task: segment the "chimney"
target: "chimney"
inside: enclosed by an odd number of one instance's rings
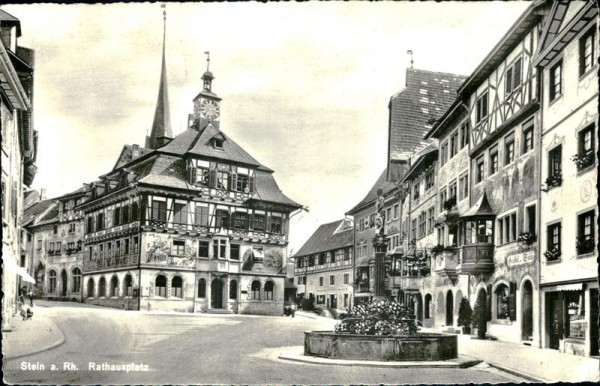
[[[137,144],[133,144],[132,147],[132,160],[138,158],[139,156],[139,145]]]

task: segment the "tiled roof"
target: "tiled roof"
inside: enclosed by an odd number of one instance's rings
[[[41,215],[51,207],[54,205],[56,205],[54,201],[50,199],[46,200],[40,201],[30,206],[23,211],[23,226],[32,225],[36,218]],[[55,213],[58,214],[58,212]]]
[[[256,193],[252,198],[270,202],[293,206],[299,208],[302,206],[283,194],[276,182],[271,172],[256,171],[255,176]]]
[[[384,169],[380,176],[364,198],[356,205],[352,209],[348,211],[348,214],[352,214],[359,210],[365,206],[375,201],[377,197],[377,193],[378,189],[382,188],[384,196],[388,192],[394,189],[397,186],[392,182],[388,182],[386,179],[387,173],[387,169]]]
[[[36,225],[41,225],[48,224],[56,222],[58,222],[58,216],[59,212],[58,210],[58,206],[55,206],[48,212],[44,215]]]
[[[391,97],[389,105],[390,112],[389,145],[389,155],[391,160],[404,160],[409,158],[412,153],[429,144],[423,138],[432,125],[451,105],[456,97],[456,91],[467,77],[454,74],[413,69],[406,69],[406,89]]]
[[[190,154],[205,156],[239,162],[259,167],[260,163],[250,155],[236,143],[222,132],[210,124],[201,132],[200,136],[194,145],[189,151]],[[211,139],[220,134],[226,139],[223,143],[223,149],[216,149],[211,142]]]
[[[193,187],[187,183],[186,177],[185,160],[177,157],[165,155],[159,155],[154,161],[147,175],[139,179],[138,181],[143,183],[181,189],[190,189]]]
[[[331,223],[321,225],[311,236],[298,251],[294,256],[296,257],[309,255],[313,254],[351,246],[353,245],[353,227],[351,226],[344,230],[334,233],[341,223],[347,220],[338,220]]]

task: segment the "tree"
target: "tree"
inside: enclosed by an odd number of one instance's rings
[[[467,298],[463,297],[460,303],[458,313],[458,317],[457,326],[464,326],[464,333],[470,333],[472,318],[473,311]]]

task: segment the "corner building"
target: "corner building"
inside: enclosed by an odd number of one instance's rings
[[[86,230],[83,263],[84,300],[88,303],[128,309],[171,310],[186,312],[224,312],[281,315],[283,311],[285,273],[290,213],[302,207],[282,193],[273,176],[273,171],[257,161],[219,128],[221,99],[211,91],[214,75],[208,71],[202,76],[204,88],[194,100],[189,129],[171,139],[164,58],[158,103],[151,136],[146,142],[149,147],[125,146],[113,170],[101,177],[101,181],[92,184],[91,199],[79,207],[84,212]]]

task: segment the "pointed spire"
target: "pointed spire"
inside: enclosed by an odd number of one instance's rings
[[[148,148],[155,149],[161,147],[166,143],[164,139],[170,139],[173,137],[171,125],[168,92],[168,88],[166,68],[166,57],[165,53],[166,39],[166,14],[165,3],[160,6],[164,9],[163,14],[163,39],[162,62],[161,75],[160,80],[158,97],[151,134],[146,139],[146,147]]]

